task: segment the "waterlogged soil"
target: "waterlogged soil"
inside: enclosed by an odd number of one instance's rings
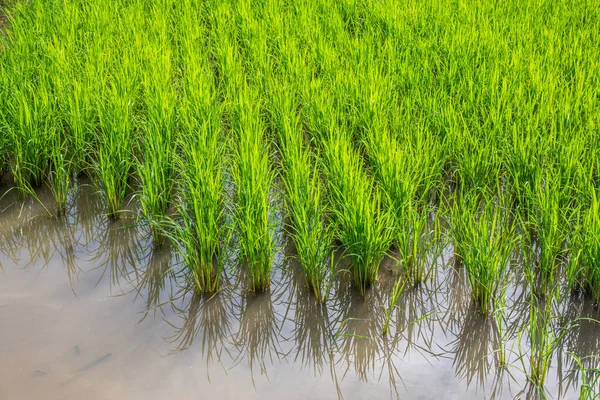
[[[508,368],[498,368],[498,329],[491,319],[482,318],[470,300],[462,270],[454,265],[450,248],[442,254],[429,282],[422,287],[407,289],[394,309],[390,334],[382,336],[385,311],[397,272],[393,259],[384,260],[378,285],[363,299],[352,288],[349,280],[342,270],[326,306],[319,305],[305,288],[300,268],[288,259],[294,251],[284,237],[272,275],[272,291],[257,295],[244,292],[245,284],[234,264],[228,269],[222,291],[211,299],[196,298],[188,290],[179,257],[172,248],[153,249],[146,230],[127,218],[114,222],[106,218],[96,189],[83,183],[71,195],[66,217],[49,217],[36,200],[21,201],[11,192],[0,201],[0,399],[288,399],[426,399],[537,398],[537,394],[527,385],[528,347],[522,330],[529,318],[523,283],[509,287],[506,328]],[[578,398],[580,372],[571,354],[583,357],[600,354],[600,330],[593,322],[584,320],[568,332],[554,355],[546,387],[551,398]],[[598,316],[592,305],[581,299],[567,299],[559,311],[565,320]],[[38,198],[46,204],[52,204],[50,193],[40,189]],[[135,211],[134,200],[127,205]]]

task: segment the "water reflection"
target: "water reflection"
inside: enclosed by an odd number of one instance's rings
[[[184,351],[190,348],[194,342],[198,343],[201,355],[207,366],[207,376],[210,382],[210,365],[221,365],[225,371],[230,366],[223,363],[226,359],[230,360],[232,357],[229,340],[231,336],[233,324],[231,320],[232,310],[232,304],[226,293],[220,293],[206,299],[195,295],[182,296],[180,300],[172,303],[171,307],[177,317],[174,322],[169,322],[173,329],[174,334],[165,339],[174,345],[173,353]]]
[[[494,351],[493,344],[498,343],[497,332],[493,320],[482,316],[479,308],[476,304],[472,304],[471,308],[466,313],[461,331],[457,333],[455,341],[450,344],[451,352],[455,354],[453,365],[457,376],[461,379],[465,379],[468,387],[474,383],[475,385],[482,386],[490,372],[494,364],[493,351]]]
[[[7,196],[1,205],[6,207],[0,227],[0,253],[17,265],[27,268],[33,265],[41,264],[41,268],[45,268],[53,258],[59,258],[65,267],[69,281],[73,284],[74,280],[81,271],[76,254],[77,240],[77,227],[73,225],[70,215],[58,217],[49,217],[45,211],[38,204],[31,199],[21,203],[17,196]]]
[[[334,322],[330,318],[330,311],[327,306],[317,301],[313,294],[307,287],[302,269],[295,259],[291,259],[282,275],[281,288],[278,292],[288,297],[278,296],[286,306],[283,312],[282,328],[289,321],[291,328],[288,332],[282,330],[282,337],[286,342],[293,343],[293,361],[300,364],[301,369],[309,368],[314,376],[320,376],[328,365],[332,351],[332,343],[334,339]],[[286,250],[287,254],[293,253],[289,251],[294,245],[290,245]]]
[[[599,313],[593,302],[587,298],[571,298],[563,315],[564,321],[578,321],[566,334],[563,340],[562,351],[557,351],[557,367],[559,375],[563,377],[559,382],[559,391],[564,397],[570,391],[577,391],[581,383],[582,373],[586,373],[587,381],[594,382],[594,371],[600,370],[600,330]]]
[[[328,308],[316,300],[316,298],[309,293],[296,296],[295,309],[295,326],[293,331],[291,340],[295,342],[295,353],[294,362],[299,362],[302,368],[310,368],[314,376],[322,375],[325,368],[330,360],[330,356],[333,352],[332,343],[334,332],[332,332],[333,322],[330,320]]]
[[[53,239],[54,249],[61,259],[66,268],[67,274],[71,288],[75,288],[76,280],[79,275],[83,270],[79,265],[79,262],[75,248],[77,229],[72,223],[67,215],[63,215],[56,218],[54,226],[54,232]]]
[[[158,311],[164,316],[163,305],[171,303],[182,294],[178,293],[175,280],[176,276],[175,272],[172,268],[174,253],[171,245],[167,243],[159,248],[152,246],[145,268],[140,274],[134,286],[136,293],[136,298],[142,298],[145,302],[145,311],[143,319],[152,314],[154,317]],[[184,293],[189,292],[185,286],[179,289]]]
[[[460,265],[447,266],[446,259],[451,259],[451,245],[443,252],[441,264],[425,285],[404,290],[393,311],[391,328],[387,336],[382,336],[385,312],[393,283],[398,275],[397,267],[383,263],[378,284],[364,299],[352,288],[351,276],[344,272],[348,266],[341,260],[339,277],[334,281],[330,300],[324,305],[320,304],[306,287],[302,269],[293,262],[284,262],[283,254],[293,255],[292,246],[277,254],[277,262],[282,268],[274,268],[272,291],[258,295],[244,293],[245,274],[240,274],[234,261],[227,269],[221,292],[209,298],[195,296],[187,285],[185,268],[171,246],[154,248],[148,234],[129,218],[113,221],[102,215],[101,199],[90,185],[82,185],[70,195],[66,216],[49,218],[36,203],[10,200],[10,195],[2,199],[3,220],[0,224],[0,254],[20,267],[44,269],[52,261],[59,260],[74,291],[87,289],[77,285],[82,276],[92,276],[98,288],[116,296],[131,295],[143,310],[140,320],[168,328],[169,355],[198,352],[208,370],[216,365],[226,371],[236,367],[249,369],[253,383],[262,376],[268,381],[274,368],[286,364],[296,365],[314,377],[329,379],[340,397],[346,383],[365,382],[389,385],[390,397],[401,397],[407,365],[417,356],[431,364],[446,368],[463,390],[484,391],[485,397],[498,398],[511,397],[527,383],[522,374],[511,375],[515,368],[499,369],[496,356],[500,334],[494,319],[482,317],[477,306],[471,301],[464,271]],[[569,397],[578,390],[582,373],[571,353],[580,358],[588,369],[600,367],[600,359],[589,356],[600,353],[600,326],[590,319],[599,317],[597,310],[586,299],[572,299],[558,311],[565,321],[580,321],[566,335],[553,363],[558,397]],[[529,291],[525,279],[515,279],[507,289],[507,306],[502,317],[503,339],[515,347],[527,323]],[[540,394],[527,387],[524,396]],[[513,354],[511,363],[519,365]]]
[[[126,293],[133,290],[141,276],[139,265],[150,253],[150,246],[142,240],[142,236],[129,219],[120,219],[118,220],[107,220],[105,227],[97,238],[97,248],[88,261],[97,266],[96,268],[100,273],[98,284],[102,282],[106,276],[109,280],[111,295]]]

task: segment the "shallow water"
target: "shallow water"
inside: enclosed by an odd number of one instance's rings
[[[255,296],[244,292],[245,285],[232,266],[224,282],[225,289],[211,300],[201,299],[188,294],[177,255],[169,247],[154,251],[145,231],[128,218],[116,222],[105,219],[99,198],[92,186],[82,185],[72,195],[66,218],[48,218],[40,205],[31,199],[21,203],[11,192],[0,203],[0,399],[163,399],[167,398],[190,399],[349,399],[378,398],[429,399],[534,398],[538,396],[526,386],[526,357],[520,357],[518,339],[528,313],[523,286],[517,283],[509,289],[507,341],[509,368],[498,370],[496,352],[499,333],[492,321],[481,317],[470,301],[462,271],[452,268],[451,248],[437,261],[441,264],[425,287],[407,290],[400,299],[393,315],[391,332],[383,338],[384,309],[397,272],[391,259],[384,262],[378,287],[364,299],[354,292],[344,275],[334,286],[334,292],[326,307],[320,306],[306,289],[300,269],[283,256],[294,251],[284,242],[273,275],[271,292]],[[584,356],[600,353],[600,330],[593,322],[583,321],[569,332],[553,360],[547,383],[548,393],[554,398],[578,398],[579,372],[569,352]],[[568,319],[598,316],[592,305],[583,300],[570,300],[558,311]],[[50,205],[49,193],[41,189],[39,199]]]

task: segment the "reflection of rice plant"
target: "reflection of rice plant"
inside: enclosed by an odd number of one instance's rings
[[[178,301],[171,301],[171,307],[178,320],[171,320],[167,322],[174,328],[174,334],[166,339],[175,346],[172,352],[180,352],[189,349],[196,340],[201,346],[202,358],[206,360],[207,367],[213,363],[223,363],[224,350],[228,339],[231,335],[232,321],[232,301],[223,291],[211,297],[185,296]]]
[[[404,290],[406,283],[402,278],[398,278],[394,285],[387,310],[386,309],[386,314],[382,334],[386,335],[389,329],[389,325],[390,323],[393,310],[397,302]]]
[[[281,352],[280,343],[278,339],[280,322],[277,314],[274,309],[272,301],[268,294],[261,294],[253,296],[244,296],[241,300],[239,322],[239,329],[233,336],[233,343],[239,353],[236,357],[235,365],[243,360],[247,360],[252,378],[254,381],[254,370],[257,365],[262,376],[267,374],[267,362],[275,359],[281,356]]]
[[[562,340],[569,331],[576,326],[576,322],[572,321],[562,325],[557,324],[558,318],[553,315],[552,303],[552,299],[538,298],[534,295],[531,295],[529,317],[529,322],[527,328],[530,349],[529,354],[529,367],[527,375],[530,382],[539,390],[543,390],[546,380],[553,354],[560,345]],[[522,348],[520,353],[524,354]],[[527,370],[524,365],[524,370]]]

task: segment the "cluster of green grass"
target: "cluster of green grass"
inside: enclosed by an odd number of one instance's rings
[[[236,188],[235,198],[236,204],[234,215],[237,237],[244,262],[247,265],[251,291],[266,291],[270,285],[271,271],[275,253],[275,224],[273,208],[272,190],[274,178],[274,173],[270,164],[269,147],[263,138],[265,130],[261,122],[256,103],[258,99],[248,91],[241,94],[245,98],[241,99],[239,109],[235,110],[234,125],[236,145],[234,152],[234,164],[232,168],[232,180]]]
[[[474,193],[465,199],[457,199],[457,203],[453,207],[453,213],[451,218],[452,234],[455,245],[455,251],[466,271],[469,285],[471,289],[473,299],[480,305],[482,313],[486,315],[491,315],[497,303],[502,300],[501,295],[504,287],[508,284],[509,266],[515,247],[516,240],[514,225],[505,215],[502,205],[490,200],[481,208]]]
[[[226,220],[225,211],[227,207],[226,172],[226,147],[229,141],[221,126],[223,107],[217,98],[217,91],[213,81],[211,68],[207,54],[209,47],[205,40],[206,30],[195,22],[201,15],[191,2],[183,2],[181,12],[176,15],[180,45],[179,57],[182,68],[181,82],[182,90],[179,106],[179,128],[175,146],[177,150],[174,161],[174,172],[178,177],[179,199],[176,203],[180,220],[172,221],[168,236],[176,243],[185,263],[189,268],[192,282],[196,292],[200,294],[213,294],[219,290],[221,275],[227,261],[227,247],[231,238],[231,228]]]
[[[140,182],[140,201],[142,214],[152,225],[153,237],[160,244],[160,229],[171,201],[174,183],[176,130],[178,125],[176,119],[177,94],[174,82],[174,63],[178,60],[172,53],[173,49],[170,43],[174,36],[181,40],[189,39],[188,33],[182,30],[181,35],[171,34],[168,30],[180,19],[184,28],[187,18],[179,18],[170,12],[174,3],[165,2],[153,4],[149,13],[150,23],[146,29],[146,45],[142,48],[147,51],[143,55],[145,67],[142,72],[142,82],[145,114],[141,137],[141,146],[137,170]],[[191,66],[187,59],[187,63],[181,62],[186,68],[184,75]],[[190,79],[185,75],[180,79]],[[193,113],[181,113],[187,115]]]
[[[157,245],[166,237],[178,243],[199,294],[217,291],[227,249],[235,244],[251,290],[267,290],[277,245],[274,236],[277,215],[284,215],[310,290],[324,301],[333,272],[330,255],[337,241],[349,261],[355,285],[363,295],[377,281],[380,261],[396,249],[403,280],[414,287],[426,282],[446,232],[465,271],[473,297],[485,315],[497,316],[505,289],[513,277],[526,276],[533,298],[556,299],[562,285],[600,301],[600,224],[598,194],[600,189],[599,12],[593,0],[556,2],[541,0],[466,3],[458,1],[373,0],[301,1],[266,0],[262,2],[185,0],[71,1],[50,0],[42,2],[16,2],[6,9],[9,18],[0,35],[0,168],[9,172],[22,195],[34,195],[38,186],[48,183],[57,202],[57,213],[64,211],[67,195],[78,174],[88,174],[103,194],[108,215],[118,218],[127,194],[134,194],[141,202],[141,219],[150,225]],[[397,283],[398,296],[405,283]]]
[[[296,111],[296,103],[292,101],[293,97],[275,93],[271,112],[278,135],[279,148],[282,160],[283,178],[285,189],[286,210],[289,217],[289,233],[294,242],[297,253],[297,260],[304,270],[307,285],[319,301],[327,301],[329,289],[333,275],[332,266],[333,266],[331,248],[333,240],[333,229],[328,225],[323,184],[318,167],[318,158],[310,149],[302,129],[300,117]]]

